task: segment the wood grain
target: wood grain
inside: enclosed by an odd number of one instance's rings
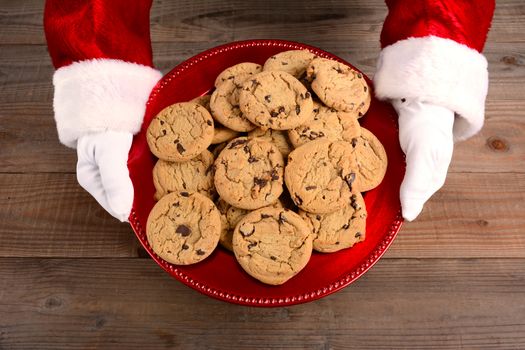
[[[0,349],[78,349],[113,348],[133,349],[154,348],[189,349],[391,349],[521,349],[525,347],[525,305],[523,297],[525,286],[525,259],[391,259],[380,262],[366,275],[338,293],[315,302],[291,307],[272,309],[241,307],[208,298],[172,279],[149,259],[24,259],[2,258],[0,262],[0,273],[7,288],[0,293]]]
[[[0,58],[0,83],[0,172],[74,172],[76,157],[75,153],[59,144],[52,112],[52,69],[44,46],[11,46],[4,47],[5,58]],[[490,62],[491,83],[487,104],[485,125],[480,134],[467,141],[457,145],[450,172],[525,172],[525,137],[525,91],[521,86],[525,76],[525,67],[520,62],[520,56],[507,48],[505,52],[503,45],[493,45],[498,52],[487,54]],[[166,71],[183,60],[216,44],[202,43],[196,45],[188,43],[180,46],[171,45],[167,46],[155,45],[156,61]],[[341,48],[320,46],[341,55],[369,72],[373,72],[378,50],[363,43],[349,52]],[[507,146],[502,149],[496,149],[493,145],[496,140]],[[525,52],[525,43],[515,45],[516,49]]]
[[[129,226],[114,221],[75,181],[76,152],[59,145],[52,110],[52,67],[47,51],[42,25],[43,0],[0,0],[0,223],[0,349],[93,349],[97,348],[258,349],[525,349],[525,128],[525,6],[522,0],[498,0],[492,27],[484,52],[489,63],[490,85],[487,101],[485,126],[477,136],[455,146],[453,161],[445,187],[431,199],[416,223],[406,223],[384,258],[357,282],[334,295],[312,303],[285,308],[263,309],[234,306],[205,297],[167,276],[143,251]],[[378,35],[387,10],[383,0],[332,1],[156,0],[151,11],[151,33],[155,65],[164,72],[201,51],[230,41],[258,38],[280,38],[308,43],[339,55],[372,77],[379,51]]]
[[[0,220],[3,224],[0,228],[0,257],[113,257],[117,256],[128,257],[139,256],[141,252],[133,233],[129,227],[114,220],[76,183],[75,174],[0,174]],[[389,257],[407,258],[414,257],[426,258],[445,257],[457,258],[464,257],[525,257],[525,238],[523,232],[525,218],[525,174],[508,173],[452,174],[448,178],[444,188],[431,199],[416,222],[405,224],[387,255]]]
[[[259,1],[249,0],[196,0],[162,1],[154,1],[151,14],[151,34],[153,42],[174,42],[191,40],[205,42],[210,40],[225,41],[238,40],[248,35],[269,37],[306,38],[311,42],[323,36],[328,36],[339,42],[353,36],[363,39],[362,34],[373,32],[378,33],[386,13],[386,7],[383,0],[357,0],[353,1],[335,0],[324,2],[297,0],[282,1],[278,0]],[[42,29],[43,2],[36,0],[3,0],[0,15],[0,44],[45,44],[45,39]],[[501,42],[524,42],[523,30],[525,26],[525,20],[522,15],[525,11],[522,0],[505,0],[496,2],[496,11],[489,40]]]
[[[106,256],[138,256],[137,251],[139,244],[128,224],[121,224],[102,209],[94,199],[77,184],[75,174],[0,174],[0,242],[0,256],[74,256],[78,257],[89,256],[93,257]]]

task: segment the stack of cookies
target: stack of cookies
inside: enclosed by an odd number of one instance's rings
[[[231,251],[245,271],[262,282],[275,285],[284,283],[305,267],[313,250],[326,253],[348,248],[365,239],[367,213],[361,192],[368,191],[381,183],[387,168],[386,152],[377,138],[369,131],[361,127],[358,120],[367,112],[371,100],[370,89],[360,73],[341,63],[316,56],[307,50],[282,52],[269,58],[263,66],[247,62],[228,68],[217,77],[213,93],[185,103],[178,103],[165,108],[152,121],[148,129],[147,138],[150,149],[159,159],[153,170],[157,203],[149,215],[146,232],[151,247],[162,259],[174,264],[191,264],[201,261],[210,255],[218,244]]]

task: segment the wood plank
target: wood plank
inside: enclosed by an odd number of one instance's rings
[[[383,0],[363,0],[355,1],[335,0],[327,2],[300,0],[287,1],[273,0],[262,2],[248,2],[240,0],[223,1],[219,0],[184,0],[169,2],[159,0],[154,2],[151,14],[151,34],[153,42],[186,40],[188,38],[203,42],[210,40],[228,41],[248,35],[266,37],[307,38],[314,42],[318,37],[329,36],[337,40],[346,40],[352,37],[362,39],[368,33],[375,33],[376,40],[386,13],[386,7]],[[34,0],[3,0],[0,15],[0,44],[44,44],[45,39],[42,27],[43,1]],[[524,13],[525,9],[521,0],[497,1],[495,15],[489,40],[501,42],[524,42],[523,31],[525,27]]]
[[[77,183],[74,174],[0,174],[0,220],[3,224],[0,228],[0,257],[136,257],[142,253],[130,228],[110,217]],[[386,256],[399,258],[474,257],[525,257],[525,174],[504,173],[500,174],[476,174],[452,173],[443,189],[432,198],[417,221],[405,224]]]
[[[0,172],[73,172],[75,168],[76,154],[59,144],[52,112],[52,68],[44,46],[3,46],[4,55],[0,60],[0,100]],[[525,43],[511,48],[507,45],[499,44],[490,45],[488,57],[490,62],[491,85],[487,103],[485,127],[480,134],[466,142],[457,144],[450,172],[525,172],[525,164],[520,160],[525,159],[525,105],[525,91],[521,86],[525,76],[525,67],[521,61],[519,52],[525,52]],[[188,57],[218,43],[196,43],[186,42],[179,45],[155,45],[157,66],[166,71]],[[378,49],[362,43],[348,51],[340,43],[328,42],[322,47],[354,62],[368,73],[373,72]],[[493,145],[506,145],[497,149]]]
[[[1,256],[89,256],[93,257],[104,256],[137,256],[138,242],[128,224],[122,224],[105,212],[92,197],[77,184],[75,175],[67,174],[2,174],[0,178],[0,225]]]
[[[150,260],[132,259],[16,259],[2,258],[0,262],[0,277],[7,287],[0,294],[0,349],[79,349],[112,348],[135,349],[156,348],[197,349],[393,349],[523,349],[525,345],[525,307],[523,291],[525,287],[525,259],[519,259],[396,259],[382,260],[363,277],[342,291],[318,301],[292,307],[266,309],[237,306],[208,298],[172,279]]]
[[[525,245],[525,174],[504,173],[494,174],[452,173],[448,177],[443,188],[432,197],[416,221],[405,224],[397,237],[390,250],[385,254],[389,257],[524,257]]]

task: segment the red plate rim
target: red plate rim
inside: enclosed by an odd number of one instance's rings
[[[350,271],[344,276],[322,288],[283,298],[248,297],[230,293],[216,288],[212,288],[201,282],[193,279],[176,267],[157,256],[148,245],[145,231],[138,219],[134,208],[132,208],[129,218],[130,223],[141,244],[155,262],[171,275],[189,287],[213,298],[232,303],[248,306],[273,307],[295,305],[316,300],[333,293],[347,286],[356,280],[369,270],[381,257],[392,243],[403,223],[403,219],[400,208],[397,214],[384,238],[363,262]],[[145,106],[149,106],[151,102],[165,85],[184,71],[196,63],[223,52],[245,47],[270,46],[276,46],[288,49],[306,49],[322,57],[333,59],[355,68],[354,66],[338,57],[316,47],[301,43],[291,41],[274,39],[257,39],[233,42],[208,49],[188,59],[175,67],[159,81],[153,89]],[[372,82],[363,74],[369,83]]]

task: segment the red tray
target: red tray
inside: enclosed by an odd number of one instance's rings
[[[219,247],[206,261],[191,266],[178,266],[170,264],[156,255],[148,244],[145,231],[148,214],[154,205],[152,171],[156,159],[149,150],[146,141],[146,130],[151,120],[160,110],[173,103],[187,101],[210,91],[217,75],[226,68],[238,63],[248,61],[263,64],[267,58],[281,51],[296,49],[307,49],[319,56],[334,59],[351,66],[348,62],[318,48],[303,44],[279,40],[251,40],[227,44],[207,50],[183,62],[166,75],[153,89],[148,102],[141,131],[135,136],[129,158],[128,165],[135,192],[134,201],[129,220],[140,242],[155,261],[172,276],[190,287],[214,298],[239,304],[258,306],[282,306],[308,302],[335,292],[348,285],[365,273],[385,252],[398,232],[402,223],[400,212],[399,190],[405,169],[404,155],[399,146],[397,119],[396,113],[390,105],[373,98],[369,111],[360,121],[362,125],[373,132],[383,144],[388,156],[388,166],[385,178],[378,187],[364,194],[368,214],[366,240],[349,249],[330,254],[313,253],[310,261],[300,273],[281,286],[268,286],[254,279],[242,270],[231,253]],[[371,81],[367,78],[368,83],[372,86]]]

